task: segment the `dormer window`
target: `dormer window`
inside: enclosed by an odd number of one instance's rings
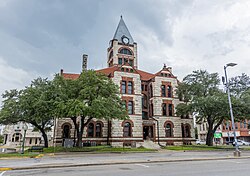
[[[119,52],[120,54],[131,55],[132,55],[132,52],[129,50],[125,48],[122,48]]]

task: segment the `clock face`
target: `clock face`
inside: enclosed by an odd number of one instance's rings
[[[129,39],[125,36],[122,37],[122,41],[124,44],[128,44],[129,43]]]

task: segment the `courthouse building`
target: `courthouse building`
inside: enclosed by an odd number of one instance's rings
[[[84,144],[90,142],[97,145],[110,143],[113,146],[126,146],[133,145],[140,146],[145,140],[152,141],[157,144],[166,145],[175,145],[190,144],[194,142],[194,135],[193,120],[192,116],[185,115],[180,117],[176,115],[176,106],[181,102],[176,95],[176,91],[178,84],[177,77],[172,73],[172,68],[165,65],[156,73],[149,73],[145,71],[139,70],[138,62],[137,45],[130,33],[122,17],[121,18],[113,38],[110,42],[107,51],[107,67],[95,72],[106,74],[116,84],[120,87],[120,96],[126,106],[130,118],[126,120],[113,120],[109,121],[93,119],[84,130],[83,139]],[[74,126],[71,119],[57,119],[56,123],[55,138],[56,145],[64,145],[64,141],[72,140],[76,136]],[[71,79],[77,79],[79,74],[66,73],[61,69],[61,74],[64,78]],[[84,55],[82,60],[86,61],[86,55]]]

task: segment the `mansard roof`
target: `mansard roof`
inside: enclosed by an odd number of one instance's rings
[[[115,39],[119,41],[117,42],[122,42],[122,37],[124,37],[124,36],[128,38],[129,40],[129,44],[133,44],[134,42],[134,41],[124,21],[121,15],[121,18],[115,33],[113,39]]]

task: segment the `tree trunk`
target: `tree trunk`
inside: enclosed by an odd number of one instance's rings
[[[208,130],[206,141],[206,145],[211,146],[213,146],[213,139],[214,135],[213,134],[213,130]]]
[[[214,138],[213,123],[214,123],[211,116],[210,115],[207,119],[208,125],[208,131],[206,141],[206,145],[211,146],[213,146],[213,136]]]
[[[46,132],[45,133],[44,129],[41,130],[44,141],[44,147],[47,148],[48,148],[48,138]]]
[[[74,126],[77,136],[77,141],[75,142],[74,140],[75,146],[79,147],[80,142],[79,144],[80,141],[79,140],[80,137],[78,136],[80,136],[79,131],[79,126],[76,121],[77,119],[77,117],[71,117],[71,119],[73,122]]]
[[[39,130],[42,134],[42,136],[44,140],[44,147],[47,148],[48,148],[48,138],[46,133],[43,127],[39,126],[36,122],[29,122],[36,127],[38,130],[39,128]]]

